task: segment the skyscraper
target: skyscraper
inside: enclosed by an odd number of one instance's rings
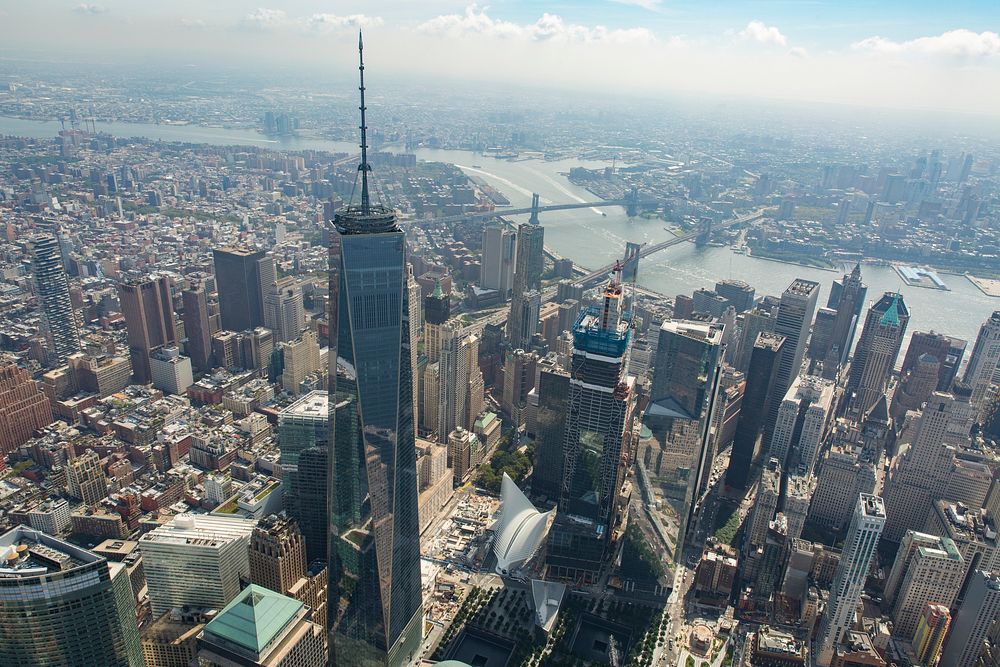
[[[972,388],[972,403],[977,409],[982,409],[984,400],[988,395],[1000,357],[1000,311],[994,311],[981,327],[962,380]]]
[[[264,290],[275,282],[275,272],[273,259],[267,256],[263,250],[254,250],[243,248],[228,247],[213,249],[215,279],[218,293],[222,328],[233,331],[242,331],[264,325]]]
[[[712,322],[667,320],[660,328],[650,399],[644,415],[644,423],[661,450],[655,454],[667,460],[654,480],[674,506],[680,518],[675,559],[681,562],[691,519],[695,516],[700,499],[707,486],[708,474],[714,454],[711,450],[710,425],[713,419],[721,375],[723,326]],[[654,456],[650,447],[642,453],[644,459]]]
[[[940,365],[938,380],[936,387],[937,391],[949,392],[964,354],[965,342],[933,331],[928,332],[914,331],[910,339],[901,368],[901,377],[905,375],[916,367],[920,358],[926,354],[931,354]]]
[[[186,351],[195,369],[202,371],[210,370],[212,366],[211,327],[209,316],[207,295],[204,284],[190,286],[182,292],[183,314],[182,318],[187,338]]]
[[[450,303],[450,295],[443,292],[440,279],[438,280],[432,293],[424,297],[424,308],[425,318],[424,333],[425,343],[424,347],[429,363],[435,363],[439,361],[441,351],[443,327],[450,317],[451,312]]]
[[[959,607],[952,624],[952,629],[942,651],[939,667],[972,667],[983,649],[987,634],[1000,616],[1000,574],[977,570],[972,573],[963,602]]]
[[[886,520],[885,507],[881,497],[863,494],[858,497],[858,503],[848,529],[841,556],[830,590],[829,599],[817,637],[818,661],[819,665],[830,665],[834,650],[853,625],[856,608],[868,574],[871,560],[877,549],[879,539]]]
[[[68,356],[80,350],[80,342],[79,333],[70,298],[68,281],[63,264],[58,243],[55,237],[46,235],[39,235],[31,238],[30,243],[32,254],[32,269],[36,292],[42,305],[43,324],[51,356],[51,366],[61,366],[67,363]]]
[[[768,410],[767,402],[772,394],[772,389],[778,366],[777,362],[785,340],[783,336],[760,331],[755,341],[749,361],[746,385],[726,475],[726,484],[737,489],[746,489],[750,476],[751,465],[758,459],[759,443],[763,423]]]
[[[908,553],[901,547],[890,574],[898,574],[899,585],[893,599],[892,617],[894,622],[894,634],[901,637],[912,637],[916,631],[922,613],[927,603],[937,603],[950,607],[957,596],[965,577],[966,563],[955,544],[950,538],[925,535],[921,535],[922,541],[905,560],[901,557]]]
[[[42,428],[52,422],[52,414],[49,400],[26,370],[12,365],[0,366],[0,406],[4,406],[0,412],[0,459],[29,440],[33,435],[35,430]]]
[[[921,614],[916,630],[913,636],[912,646],[919,661],[923,664],[932,665],[937,663],[942,645],[950,627],[951,617],[949,607],[935,603],[928,603]]]
[[[251,582],[287,596],[295,583],[306,574],[306,555],[304,539],[295,521],[283,515],[266,516],[254,528],[250,536],[249,547],[249,576]]]
[[[121,306],[127,329],[127,337],[133,374],[137,384],[149,384],[152,380],[150,357],[153,353],[163,348],[177,343],[174,321],[173,304],[169,277],[152,275],[119,284],[118,289]]]
[[[618,275],[604,288],[602,308],[587,308],[580,316],[573,330],[572,364],[564,438],[562,488],[559,505],[559,517],[549,537],[548,565],[556,576],[592,582],[600,570],[608,540],[618,520],[618,494],[624,472],[624,463],[635,404],[634,378],[628,375],[628,354],[632,331],[623,311],[623,290]]]
[[[789,469],[803,466],[807,474],[811,474],[822,444],[825,440],[831,420],[836,387],[833,382],[814,376],[797,376],[782,400],[769,449],[769,456],[776,457]],[[789,455],[794,451],[794,460],[789,462]]]
[[[809,331],[818,298],[819,288],[818,283],[802,279],[795,279],[782,294],[773,332],[785,337],[778,363],[778,368],[772,391],[779,397],[783,397],[800,371]],[[780,398],[769,403],[767,417],[764,424],[764,443],[770,442],[781,401]]]
[[[484,227],[482,239],[482,258],[480,274],[480,286],[486,289],[496,290],[500,292],[501,300],[505,300],[511,292],[516,250],[516,233],[504,223],[493,223]]]
[[[532,490],[534,494],[557,500],[562,486],[563,464],[563,447],[568,409],[570,374],[547,359],[539,361],[539,371],[537,391],[538,397],[538,406],[535,445],[535,457],[531,481]]]
[[[857,418],[866,413],[885,392],[889,378],[898,355],[909,319],[909,313],[901,294],[886,292],[868,311],[863,329],[851,363],[846,392],[849,414]]]
[[[144,664],[135,614],[135,600],[126,565],[110,561],[92,552],[25,526],[20,526],[0,536],[0,667],[23,667],[27,665],[50,665],[54,667],[74,667],[78,665],[104,665],[110,667],[140,667]]]
[[[523,223],[518,227],[516,245],[516,256],[512,290],[512,297],[507,334],[510,349],[530,349],[530,343],[537,327],[541,298],[541,279],[544,263],[544,228],[535,224]]]
[[[298,338],[305,324],[305,316],[302,289],[290,275],[264,287],[264,326],[272,330],[276,341],[281,342],[291,341]]]
[[[329,477],[330,601],[330,665],[400,665],[408,662],[421,643],[422,609],[417,482],[413,405],[405,238],[392,209],[370,201],[362,62],[361,72],[361,202],[340,209],[334,219],[330,237],[330,332],[330,380],[331,400],[347,401],[345,419],[333,418]]]
[[[858,262],[850,274],[845,274],[841,280],[834,281],[826,307],[835,309],[837,313],[830,337],[830,345],[831,349],[835,347],[839,354],[840,363],[845,362],[848,358],[857,325],[861,317],[867,290],[866,286],[861,279],[860,263]]]

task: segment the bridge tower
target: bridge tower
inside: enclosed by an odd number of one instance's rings
[[[644,244],[630,242],[626,242],[625,256],[622,262],[623,282],[630,283],[634,283],[637,279],[637,274],[639,259],[639,252]]]
[[[638,214],[639,205],[637,187],[632,187],[625,198],[627,217],[636,217]]]
[[[540,195],[534,192],[532,195],[531,211],[529,219],[529,224],[537,225],[540,224],[539,219],[539,205]]]
[[[700,231],[695,240],[696,246],[700,247],[705,245],[711,240],[712,224],[712,219],[708,217],[702,217],[700,224]]]

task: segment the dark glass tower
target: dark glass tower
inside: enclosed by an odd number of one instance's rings
[[[372,203],[369,198],[363,72],[361,63],[361,203],[347,206],[336,214],[330,236],[330,402],[338,407],[330,414],[331,444],[328,493],[329,527],[330,665],[407,665],[421,643],[422,611],[418,514],[408,294],[404,235],[391,208]]]

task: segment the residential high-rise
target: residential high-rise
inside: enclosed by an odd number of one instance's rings
[[[553,363],[544,360],[539,363],[538,394],[538,406],[535,445],[535,457],[531,481],[532,494],[558,500],[562,488],[563,462],[563,453],[571,374]]]
[[[325,629],[312,620],[312,611],[301,602],[263,587],[251,584],[230,602],[217,616],[207,623],[198,637],[198,664],[203,667],[282,667],[323,665],[329,659],[324,639]]]
[[[511,349],[530,349],[530,341],[537,327],[540,305],[541,276],[544,268],[544,228],[536,224],[522,223],[517,229],[515,268],[513,276],[512,299],[507,334],[508,344]]]
[[[70,460],[67,465],[67,491],[70,496],[83,501],[85,505],[92,506],[98,504],[107,497],[108,491],[105,473],[100,464],[100,456],[94,451],[89,448],[86,452]]]
[[[243,248],[228,247],[213,249],[215,280],[218,293],[222,328],[233,331],[242,331],[264,325],[264,290],[275,282],[275,272],[273,258],[267,256],[263,250],[254,250]]]
[[[994,311],[988,320],[982,324],[962,380],[972,388],[972,395],[971,402],[977,409],[982,410],[984,401],[988,396],[1000,357],[1000,311]]]
[[[164,347],[177,344],[170,279],[163,275],[152,275],[118,284],[118,290],[122,312],[126,323],[129,351],[133,374],[137,384],[147,384],[153,381],[150,366],[150,355]]]
[[[293,586],[306,574],[306,558],[305,541],[295,521],[283,514],[266,516],[254,528],[249,539],[249,576],[251,583],[259,585],[281,594],[288,595]]]
[[[283,369],[281,379],[282,387],[294,395],[300,394],[302,390],[301,385],[308,375],[321,370],[321,352],[316,333],[306,329],[298,340],[283,344]]]
[[[422,617],[418,501],[411,362],[405,236],[392,209],[372,202],[369,193],[363,74],[361,64],[361,202],[338,210],[330,234],[330,397],[348,404],[335,410],[329,460],[330,665],[402,665],[410,661],[422,642]]]
[[[829,600],[817,635],[818,661],[819,665],[830,665],[835,649],[853,625],[855,612],[886,519],[885,506],[881,497],[863,494],[858,497],[857,505],[848,529],[841,556],[830,590]]]
[[[14,365],[0,366],[0,406],[4,406],[0,412],[0,460],[12,451],[32,438],[36,430],[45,427],[53,421],[50,402],[27,371]]]
[[[785,340],[778,361],[778,368],[773,387],[776,396],[784,396],[798,374],[801,367],[809,331],[818,298],[819,288],[818,283],[802,279],[795,279],[782,294],[774,327],[774,333],[784,336]],[[772,400],[769,405],[764,427],[764,442],[769,444],[782,400]]]
[[[200,371],[206,371],[212,369],[211,328],[208,307],[207,293],[203,284],[192,286],[182,292],[183,314],[182,318],[187,338],[185,350],[192,361],[193,367]]]
[[[170,521],[143,535],[139,541],[153,615],[157,617],[175,607],[222,608],[239,593],[241,579],[249,576],[249,558],[248,541],[257,520],[233,516],[198,515],[185,513],[176,515]]]
[[[424,297],[424,349],[430,364],[439,362],[441,350],[443,328],[448,321],[451,313],[450,302],[450,296],[442,291],[440,279],[438,280],[432,293]]]
[[[480,273],[480,286],[486,289],[498,290],[503,301],[510,295],[515,261],[516,233],[504,223],[493,223],[485,226],[483,230],[482,243],[482,257]]]
[[[837,314],[830,338],[830,347],[838,350],[840,363],[844,363],[848,358],[857,325],[861,318],[866,296],[867,288],[861,279],[860,263],[858,263],[850,274],[845,274],[840,281],[834,281],[826,307],[836,309]]]
[[[778,367],[777,361],[780,356],[785,340],[783,336],[761,331],[754,342],[747,372],[746,386],[726,474],[726,485],[738,489],[746,489],[750,479],[751,465],[757,461],[762,427],[768,410],[768,400],[773,394],[772,390]]]
[[[50,365],[56,367],[66,364],[68,356],[81,350],[79,332],[70,297],[68,280],[63,264],[59,245],[55,236],[43,235],[36,235],[29,240],[32,256],[32,273],[34,278],[35,290],[42,306],[43,324],[51,356]]]
[[[538,360],[537,355],[520,349],[516,349],[507,352],[504,366],[503,387],[501,402],[501,409],[508,418],[511,425],[516,429],[525,424],[527,419],[528,396],[534,386],[536,364]]]
[[[893,588],[893,604],[891,616],[894,622],[893,634],[905,638],[912,637],[916,631],[922,613],[928,603],[938,603],[950,608],[961,588],[966,572],[966,562],[950,538],[918,534],[914,538],[912,530],[904,538],[890,574],[890,582],[900,584]],[[907,543],[908,539],[917,544],[911,549]]]
[[[625,469],[635,403],[634,378],[628,375],[628,355],[632,332],[630,322],[624,318],[623,306],[624,294],[618,275],[604,288],[601,308],[588,308],[582,312],[573,330],[573,343],[563,451],[562,491],[560,495],[558,518],[550,534],[547,564],[556,577],[593,582],[601,568],[606,548],[619,516],[618,495]]]
[[[713,322],[667,320],[660,328],[652,387],[643,422],[652,435],[650,443],[658,443],[659,453],[648,445],[640,454],[640,459],[648,469],[653,455],[664,459],[653,481],[671,501],[680,517],[675,558],[680,561],[692,519],[707,485],[714,454],[711,450],[710,425],[713,421],[721,375],[723,326]]]
[[[916,655],[921,664],[932,665],[937,663],[942,645],[950,627],[951,615],[948,606],[935,603],[926,604],[918,622],[911,644]]]
[[[272,331],[276,342],[284,342],[296,340],[300,335],[305,325],[305,314],[301,286],[297,284],[294,277],[288,276],[264,287],[264,310],[263,314],[264,326]]]
[[[972,574],[962,603],[959,607],[952,623],[952,628],[941,654],[940,667],[973,667],[983,649],[987,635],[1000,617],[1000,574],[976,570]]]
[[[886,292],[868,311],[863,329],[851,363],[845,398],[849,414],[858,417],[866,413],[885,392],[892,371],[902,343],[909,317],[909,312],[900,293]]]
[[[79,665],[99,665],[111,667],[140,667],[145,666],[136,622],[135,600],[126,565],[110,561],[94,553],[26,526],[18,526],[0,537],[0,667],[23,667],[27,665],[49,665],[55,667],[75,667]]]
[[[797,376],[782,399],[769,448],[769,456],[776,457],[790,469],[803,466],[807,474],[812,472],[821,447],[827,434],[831,422],[835,391],[834,382],[814,376]],[[793,461],[788,458],[794,452]]]

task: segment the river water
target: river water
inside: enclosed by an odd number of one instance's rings
[[[696,247],[692,244],[679,244],[641,261],[638,282],[645,287],[671,295],[711,286],[721,278],[739,278],[754,286],[759,294],[779,294],[796,277],[814,280],[822,284],[819,305],[825,305],[831,282],[839,273],[739,255],[727,247]],[[629,219],[620,207],[595,208],[541,213],[546,245],[584,267],[601,266],[623,255],[625,241],[655,243],[672,237],[661,220]],[[970,350],[980,325],[994,309],[1000,309],[1000,299],[988,298],[962,276],[942,275],[950,291],[905,286],[891,267],[864,265],[862,270],[870,299],[890,290],[902,292],[912,317],[907,332],[932,329],[968,340]],[[541,160],[507,161],[467,151],[420,149],[415,152],[421,160],[451,162],[502,191],[516,208],[530,206],[532,192],[540,194],[541,204],[592,201],[598,197],[569,182],[565,175],[572,166],[603,167],[608,163],[570,159],[546,162]],[[252,130],[123,123],[97,123],[97,129],[120,137],[141,136],[159,140],[224,145],[250,145],[281,150],[319,150],[345,152],[357,150],[354,144],[306,137],[267,138]],[[33,121],[0,117],[0,134],[45,138],[54,137],[61,128],[58,121]]]

